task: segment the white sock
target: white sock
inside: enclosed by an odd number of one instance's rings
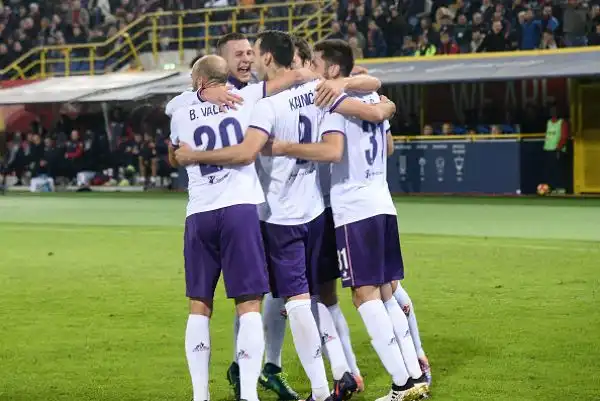
[[[407,383],[409,376],[403,361],[402,355],[394,333],[392,323],[383,303],[381,300],[373,300],[363,303],[358,309],[360,314],[371,338],[371,342],[382,363],[387,371],[392,377],[393,383],[401,387]]]
[[[345,354],[346,360],[353,374],[360,375],[360,371],[357,365],[356,358],[352,347],[349,328],[346,320],[339,305],[335,304],[336,305],[329,306],[328,309],[333,320]]]
[[[283,298],[273,298],[272,294],[268,293],[265,297],[263,303],[263,319],[266,347],[265,362],[273,364],[279,367],[282,366],[281,358],[284,339],[286,328],[286,318],[281,314],[285,309],[285,302]]]
[[[408,372],[413,379],[418,379],[422,374],[414,344],[410,334],[408,320],[394,297],[393,297],[384,303],[393,325],[394,331]]]
[[[408,322],[411,335],[418,357],[425,357],[425,353],[421,341],[420,334],[414,309],[412,301],[408,294],[398,280],[398,285],[396,290],[393,295],[401,307],[407,317]]]
[[[237,353],[237,341],[239,334],[240,326],[240,322],[239,317],[236,312],[234,319],[233,332],[233,362],[237,363],[238,362]]]
[[[262,363],[265,347],[265,342],[263,330],[261,313],[256,312],[248,312],[239,317],[239,333],[237,345],[237,358],[240,370],[240,390],[241,399],[249,401],[258,401],[257,384],[261,371]]]
[[[322,356],[321,342],[318,328],[311,310],[311,302],[308,298],[304,300],[291,300],[285,304],[295,347],[303,368],[311,383],[312,395],[316,401],[323,401],[330,396],[329,391],[328,383]]]
[[[190,314],[188,318],[185,337],[185,349],[193,390],[193,401],[204,401],[209,400],[209,392],[208,388],[209,378],[210,342],[209,322],[210,320],[207,316]]]
[[[350,368],[345,355],[344,350],[331,315],[329,311],[325,305],[317,301],[313,301],[313,310],[323,345],[325,346],[326,354],[329,360],[334,380],[340,380],[345,372],[350,372]]]

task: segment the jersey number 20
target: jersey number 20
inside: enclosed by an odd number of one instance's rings
[[[229,128],[232,127],[235,135],[235,141],[234,145],[243,142],[243,133],[240,123],[235,118],[229,117],[221,121],[218,127],[219,135],[221,141],[222,147],[226,147],[231,146],[229,132]],[[197,147],[207,144],[205,150],[208,151],[214,150],[216,143],[216,132],[209,126],[204,125],[198,127],[194,132],[194,142]],[[224,167],[214,165],[200,164],[199,166],[200,172],[202,176],[208,175],[222,170]]]

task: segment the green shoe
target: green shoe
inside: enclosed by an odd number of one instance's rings
[[[292,401],[299,400],[299,396],[291,387],[288,383],[286,375],[282,372],[281,368],[268,362],[264,367],[261,375],[259,378],[259,383],[266,389],[272,391],[278,395],[279,400],[284,401]]]
[[[236,362],[232,362],[232,363],[227,371],[227,379],[230,385],[234,392],[236,400],[240,400],[240,375],[239,366]]]

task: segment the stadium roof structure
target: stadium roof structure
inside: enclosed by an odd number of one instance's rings
[[[600,75],[600,47],[538,51],[456,55],[429,57],[409,57],[360,60],[358,64],[365,67],[385,84],[423,84],[484,81],[482,82],[561,77],[582,77]],[[0,104],[131,101],[158,94],[170,95],[177,94],[189,89],[191,83],[190,72],[162,71],[154,72],[120,73],[97,76],[86,76],[59,78],[52,78],[27,85],[0,90]]]
[[[558,77],[579,77],[600,75],[600,47],[587,48],[497,53],[483,53],[463,55],[454,55],[431,57],[424,57],[363,60],[360,65],[368,68],[370,74],[377,77],[385,84],[425,84],[458,82],[499,81],[527,79],[538,79]]]
[[[113,100],[114,95],[124,89],[133,88],[159,81],[178,74],[176,72],[156,71],[149,72],[136,72],[118,73],[95,76],[83,76],[51,78],[29,84],[0,90],[0,104],[30,104],[76,102],[81,98],[92,94],[101,95],[111,93],[104,100]]]

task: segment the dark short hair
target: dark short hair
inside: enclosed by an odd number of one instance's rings
[[[304,38],[294,35],[292,37],[295,49],[297,50],[300,58],[303,63],[312,61],[312,51],[308,42]]]
[[[266,30],[257,35],[257,40],[260,40],[260,45],[259,47],[261,55],[267,53],[271,53],[275,62],[280,66],[287,68],[291,67],[293,60],[295,48],[292,38],[288,33],[270,30]]]
[[[352,49],[347,42],[339,39],[329,39],[317,43],[314,47],[314,51],[322,52],[322,58],[330,65],[338,65],[340,69],[340,74],[345,77],[349,76],[354,66],[354,59]]]
[[[232,41],[247,40],[247,38],[244,34],[236,32],[232,32],[225,35],[219,38],[219,39],[216,46],[218,54],[220,55],[224,47],[228,42]]]

